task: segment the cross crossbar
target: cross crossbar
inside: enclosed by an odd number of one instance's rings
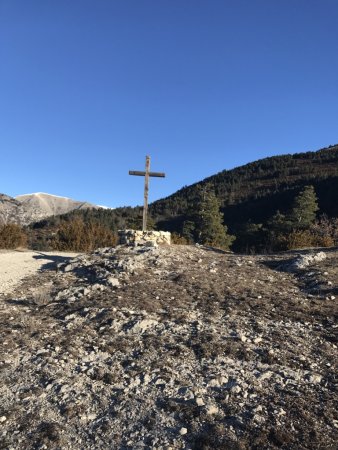
[[[150,157],[146,155],[146,164],[145,171],[129,171],[129,175],[141,176],[145,176],[144,197],[143,219],[142,231],[146,231],[147,227],[147,221],[148,201],[149,181],[149,177],[165,177],[165,173],[159,172],[150,172]]]
[[[141,176],[145,176],[146,174],[146,172],[142,171],[129,171],[129,175]],[[165,177],[165,173],[155,172],[149,172],[148,176],[149,175],[151,177]]]

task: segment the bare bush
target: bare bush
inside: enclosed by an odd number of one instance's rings
[[[312,233],[308,230],[295,230],[290,233],[290,234],[286,236],[286,248],[289,250],[303,248],[310,247],[314,246],[314,237]]]
[[[76,218],[69,222],[62,222],[57,231],[56,235],[52,241],[52,247],[57,250],[66,251],[91,251],[97,248],[102,247],[115,246],[117,242],[117,238],[111,230],[95,222],[85,223],[81,218]]]
[[[328,218],[327,216],[323,216],[318,220],[317,220],[311,225],[309,229],[303,230],[293,230],[286,238],[286,248],[289,250],[310,247],[330,247],[338,245],[338,218]]]
[[[328,218],[325,214],[319,220],[315,221],[311,227],[311,231],[316,237],[319,242],[323,242],[322,246],[329,246],[338,245],[338,218]],[[330,245],[325,245],[326,242]]]
[[[22,227],[16,224],[12,223],[0,225],[0,248],[5,249],[15,249],[19,247],[25,247],[27,243],[27,236],[25,232]]]
[[[172,244],[181,245],[188,245],[189,243],[187,239],[183,236],[175,232],[171,234],[171,242]]]

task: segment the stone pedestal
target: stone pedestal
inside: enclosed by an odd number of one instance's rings
[[[161,245],[171,245],[171,233],[163,231],[145,231],[145,232],[138,230],[118,230],[119,240],[119,244],[132,245],[132,246],[137,245],[154,245],[152,246]]]

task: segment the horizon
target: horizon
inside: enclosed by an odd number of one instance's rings
[[[174,194],[178,191],[194,184],[196,184],[215,175],[219,173],[224,172],[224,170],[229,171],[234,170],[240,167],[243,167],[250,164],[254,162],[258,162],[265,159],[270,158],[277,157],[281,157],[289,155],[295,155],[300,154],[307,153],[307,151],[301,152],[289,153],[285,154],[273,155],[266,157],[261,158],[257,160],[251,161],[240,166],[236,166],[232,168],[222,170],[211,175],[203,178],[189,185],[185,185],[180,187],[175,191],[171,193],[166,196],[168,197]],[[83,199],[76,199],[71,197],[63,196],[56,194],[44,192],[35,192],[31,193],[27,193],[17,195],[13,198],[17,199],[19,197],[36,195],[41,194],[54,197],[61,198],[69,199],[71,200],[87,202],[87,200]],[[114,207],[107,206],[96,204],[94,205],[100,208],[107,209],[114,209],[122,207],[143,207],[142,203],[135,205],[121,205]],[[311,150],[308,152],[318,152],[324,150],[329,150],[330,148],[337,147],[338,144],[332,144],[327,147],[323,147],[316,150]],[[152,203],[158,201],[156,200],[161,200],[166,197],[163,197],[153,201]]]
[[[3,0],[0,4],[0,57],[3,64],[0,73],[1,104],[0,108],[1,192],[13,197],[40,192],[111,207],[143,205],[143,180],[128,175],[128,170],[144,170],[145,155],[151,156],[151,170],[165,172],[166,179],[150,181],[149,202],[166,197],[181,189],[225,170],[230,170],[267,157],[321,150],[337,143],[338,47],[338,3],[332,0],[319,3],[313,0],[274,2],[259,0],[253,4],[245,0],[186,1],[127,0],[123,2],[103,0],[93,3],[88,0],[50,2],[13,0]]]

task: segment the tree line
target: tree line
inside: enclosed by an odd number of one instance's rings
[[[231,249],[237,252],[265,252],[295,248],[296,246],[337,245],[336,230],[338,211],[337,193],[338,189],[338,145],[318,151],[266,158],[228,171],[223,171],[198,183],[185,187],[168,197],[152,203],[149,207],[149,228],[173,232],[173,242],[190,243],[200,242]],[[20,233],[12,228],[0,230],[0,246],[14,246],[13,240],[22,244],[26,240],[28,246],[39,250],[47,249],[82,248],[86,250],[98,245],[99,237],[102,245],[115,240],[119,229],[140,229],[142,225],[142,207],[121,207],[113,210],[99,209],[76,210],[64,215],[52,217],[32,225]],[[310,208],[311,204],[314,208],[306,225],[303,219],[295,219],[297,210]]]
[[[338,245],[338,218],[330,218],[324,215],[318,215],[320,210],[316,193],[313,185],[308,185],[299,191],[285,211],[278,210],[263,223],[248,222],[239,227],[236,233],[230,234],[221,208],[221,204],[211,184],[198,187],[194,199],[180,223],[173,232],[173,243],[182,244],[192,244],[197,243],[226,250],[234,248],[238,251],[249,253],[262,253],[308,247],[327,247]],[[15,224],[3,224],[0,228],[0,248],[15,248],[29,244],[34,249],[45,250],[91,251],[99,247],[115,246],[117,242],[117,230],[125,228],[140,229],[142,220],[142,208],[121,209],[125,214],[113,217],[105,210],[95,210],[77,211],[43,221],[25,229]],[[156,229],[158,225],[150,216],[149,223],[149,229]],[[236,241],[240,241],[236,249]]]

